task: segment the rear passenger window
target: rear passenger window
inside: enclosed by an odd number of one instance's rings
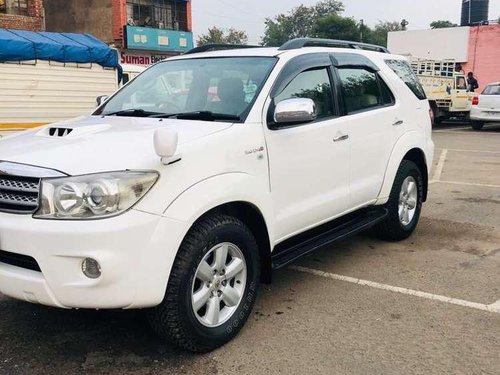
[[[333,114],[333,106],[332,93],[329,75],[326,68],[304,71],[293,79],[281,93],[275,97],[275,103],[291,98],[308,98],[314,101],[316,106],[317,116],[319,118],[331,117]]]
[[[415,74],[410,66],[407,61],[401,60],[386,60],[386,64],[399,76],[415,95],[420,100],[426,99],[426,95],[424,90]]]
[[[490,85],[486,87],[483,92],[482,95],[500,95],[500,85]]]
[[[344,106],[348,114],[394,104],[394,96],[386,84],[376,73],[360,68],[343,68],[338,70],[342,86]]]

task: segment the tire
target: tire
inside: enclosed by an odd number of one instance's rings
[[[442,121],[442,120],[439,116],[439,112],[437,107],[434,105],[432,105],[431,108],[432,108],[433,116],[433,126],[437,126],[441,125]]]
[[[409,237],[415,229],[418,223],[421,211],[423,199],[423,180],[421,171],[415,163],[407,160],[403,160],[400,165],[395,178],[387,204],[385,206],[388,210],[388,216],[379,224],[374,228],[374,232],[379,238],[390,241],[400,241]],[[414,205],[414,209],[408,211],[408,220],[403,220],[400,216],[400,195],[402,192],[403,184],[407,182],[412,182],[415,184],[416,194]],[[412,200],[408,197],[404,202],[412,207]],[[410,197],[413,193],[408,195]]]
[[[475,121],[471,121],[471,125],[473,129],[478,131],[483,129],[484,124],[483,122]]]
[[[223,345],[235,337],[248,319],[256,299],[260,277],[260,266],[258,245],[252,233],[242,221],[227,215],[217,214],[203,218],[193,226],[182,242],[172,269],[164,299],[160,305],[148,311],[147,315],[150,325],[157,334],[171,343],[185,350],[193,352],[207,352]],[[231,272],[230,267],[236,261],[244,260],[245,272],[231,279],[223,280],[224,276],[217,266],[216,257],[224,246],[228,248],[223,269]],[[238,304],[232,293],[231,306],[226,304],[229,287],[234,290],[238,289],[240,294]],[[199,301],[208,301],[196,312],[194,299],[198,291],[205,296]],[[211,281],[202,282],[202,278],[207,280],[206,275],[213,271],[215,275]],[[218,315],[209,314],[214,305],[221,309]],[[208,271],[201,265],[203,260],[211,267]],[[225,313],[227,320],[222,321]],[[205,292],[211,295],[207,298]],[[216,277],[220,277],[217,282]]]

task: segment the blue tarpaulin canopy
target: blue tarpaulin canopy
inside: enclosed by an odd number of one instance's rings
[[[118,56],[117,52],[101,41],[90,34],[62,33],[44,32],[35,32],[22,30],[4,29],[0,29],[0,62],[12,61],[41,60],[50,60],[64,63],[68,62],[77,63],[96,63],[104,67],[119,68]]]

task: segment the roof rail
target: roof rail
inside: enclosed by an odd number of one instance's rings
[[[329,39],[309,38],[298,38],[289,41],[282,45],[279,49],[280,51],[287,50],[299,49],[305,47],[321,47],[342,48],[361,49],[366,50],[386,53],[390,53],[388,49],[382,46],[358,42],[350,41]]]
[[[209,44],[197,47],[196,47],[184,53],[185,54],[191,54],[205,52],[213,51],[226,50],[238,49],[249,48],[261,48],[262,46],[245,45],[227,44]]]

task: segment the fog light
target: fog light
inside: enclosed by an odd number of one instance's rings
[[[98,279],[101,275],[101,269],[100,265],[95,259],[89,258],[85,258],[82,263],[82,271],[86,277],[93,279]]]

